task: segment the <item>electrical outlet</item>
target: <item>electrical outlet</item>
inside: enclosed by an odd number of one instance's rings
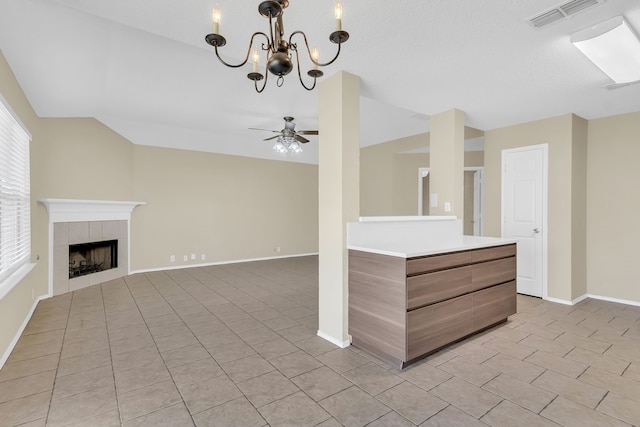
[[[188,255],[184,255],[184,262],[188,262]]]
[[[444,208],[445,212],[451,212],[451,206],[450,202],[445,202],[444,204]]]
[[[281,249],[278,245],[278,247],[274,247],[274,252],[278,253],[282,250]]]
[[[196,259],[196,255],[197,254],[193,253],[191,255],[191,260],[195,260]]]
[[[205,254],[202,254],[201,256],[201,260],[204,261],[205,261],[206,257]]]
[[[170,262],[173,262],[171,263],[175,262],[175,255],[170,255]]]

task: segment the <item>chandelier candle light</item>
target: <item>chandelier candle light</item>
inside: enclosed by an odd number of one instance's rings
[[[223,64],[232,68],[238,68],[244,66],[251,56],[252,62],[252,72],[247,75],[249,79],[254,81],[256,91],[260,93],[265,89],[268,78],[268,72],[278,76],[277,86],[281,87],[284,82],[284,76],[288,75],[294,68],[293,59],[294,53],[300,83],[306,89],[310,91],[315,88],[317,79],[323,76],[323,72],[317,68],[330,65],[337,59],[340,53],[341,44],[349,40],[349,33],[342,30],[342,8],[341,1],[337,0],[335,8],[336,30],[330,34],[329,38],[331,42],[338,45],[337,53],[331,60],[325,63],[319,63],[319,52],[317,48],[310,49],[305,33],[301,31],[294,31],[289,37],[288,42],[285,38],[283,19],[284,10],[289,6],[289,0],[270,0],[259,3],[258,13],[269,20],[269,33],[257,32],[252,34],[244,61],[238,64],[229,64],[220,57],[218,49],[226,44],[226,39],[219,33],[221,17],[220,8],[216,5],[212,12],[213,26],[213,33],[207,35],[205,39],[208,44],[214,47],[216,55]],[[292,41],[295,35],[301,37],[305,44],[299,48],[306,51],[313,66],[306,74],[313,79],[313,83],[310,87],[305,84],[301,75],[301,71],[298,45]],[[266,52],[266,69],[263,75],[259,70],[260,54],[258,48],[251,50],[256,37],[264,37],[266,41],[260,48]],[[263,85],[259,87],[257,82],[264,79]]]

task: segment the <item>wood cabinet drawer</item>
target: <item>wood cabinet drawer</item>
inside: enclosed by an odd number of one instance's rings
[[[411,310],[418,307],[450,299],[471,292],[472,270],[472,266],[466,266],[457,268],[439,271],[411,277],[407,278],[407,309]]]
[[[475,292],[472,294],[473,300],[473,327],[474,331],[490,326],[506,319],[508,316],[516,313],[517,309],[516,282],[513,281]]]
[[[497,284],[515,280],[516,276],[516,256],[492,261],[484,262],[472,265],[472,290],[482,289]]]
[[[474,263],[482,262],[496,259],[508,257],[516,255],[516,243],[507,245],[498,246],[481,249],[473,250],[471,253],[471,262]]]
[[[445,269],[459,266],[469,264],[471,263],[471,253],[467,251],[465,252],[457,252],[440,255],[409,259],[407,261],[407,274],[409,276],[425,272]]]
[[[407,357],[405,361],[409,361],[453,342],[471,333],[472,329],[472,294],[463,296],[421,308],[407,313]]]

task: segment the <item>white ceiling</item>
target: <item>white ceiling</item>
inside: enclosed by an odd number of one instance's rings
[[[271,150],[272,144],[260,140],[273,135],[246,128],[282,129],[282,116],[293,115],[299,129],[317,129],[318,91],[308,92],[298,84],[296,75],[288,75],[282,88],[276,88],[274,77],[262,94],[256,94],[246,75],[251,66],[239,70],[223,67],[203,38],[211,29],[211,10],[217,1],[223,14],[220,30],[228,42],[221,52],[230,61],[244,56],[251,32],[267,30],[267,21],[257,13],[257,0],[0,0],[0,47],[37,114],[43,117],[94,117],[135,143],[312,163],[317,163],[318,137],[313,136],[300,157],[283,159]],[[361,77],[361,146],[366,146],[427,131],[430,125],[424,117],[456,107],[466,112],[467,125],[486,130],[572,112],[590,119],[640,110],[640,84],[611,91],[602,87],[612,82],[568,42],[571,33],[621,13],[635,30],[640,32],[640,0],[608,0],[601,5],[537,31],[524,20],[559,3],[555,0],[399,0],[343,0],[343,27],[351,36],[336,63],[324,69],[326,77],[342,69]],[[311,43],[319,45],[321,60],[330,56],[336,47],[327,40],[334,27],[333,0],[292,0],[284,15],[285,33],[304,29]]]

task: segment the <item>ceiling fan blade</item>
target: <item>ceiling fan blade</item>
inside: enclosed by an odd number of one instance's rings
[[[267,141],[281,137],[279,136],[281,135],[277,135],[272,137],[264,139],[263,140],[263,141]]]
[[[306,143],[310,141],[309,140],[299,135],[295,135],[295,139],[300,142],[302,143]]]
[[[272,130],[257,128],[247,128],[251,130],[268,131],[266,132],[280,133],[281,131]]]
[[[318,135],[318,130],[300,130],[302,131],[297,131],[298,134],[307,135]]]

